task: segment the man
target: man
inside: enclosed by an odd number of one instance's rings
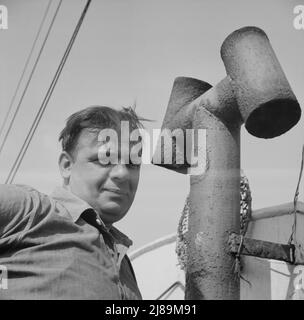
[[[142,127],[140,120],[132,108],[123,108],[120,112],[109,107],[93,106],[77,112],[69,117],[59,139],[62,143],[62,152],[59,158],[59,166],[63,182],[63,187],[57,187],[49,197],[29,187],[21,185],[0,185],[0,265],[7,269],[7,289],[0,289],[0,298],[5,299],[142,299],[131,264],[125,252],[133,242],[112,225],[123,218],[132,204],[138,184],[140,169],[140,163],[128,163],[121,161],[121,150],[125,147],[120,136],[121,121],[127,121],[131,131]],[[119,140],[101,141],[100,134],[104,129],[111,129],[118,133]],[[109,153],[116,154],[118,161],[103,161]]]

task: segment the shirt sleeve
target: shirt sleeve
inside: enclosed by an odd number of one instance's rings
[[[24,231],[29,222],[30,214],[35,204],[34,196],[29,187],[18,185],[6,185],[1,184],[0,187],[0,239],[10,235]]]

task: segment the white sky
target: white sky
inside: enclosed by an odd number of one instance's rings
[[[93,0],[80,32],[45,113],[14,182],[28,184],[47,194],[62,181],[56,166],[60,148],[57,139],[67,117],[77,110],[93,104],[109,105],[116,107],[131,105],[136,100],[138,114],[156,121],[147,128],[160,128],[167,105],[174,79],[178,76],[188,76],[204,80],[213,85],[225,77],[225,69],[219,53],[222,42],[229,33],[243,26],[254,25],[263,29],[267,34],[301,106],[304,100],[304,30],[295,30],[293,26],[293,8],[299,1],[273,0],[232,0],[228,1],[212,0]],[[249,179],[252,192],[254,209],[292,201],[298,177],[303,136],[303,117],[295,128],[278,138],[267,140],[255,138],[242,129],[242,166]],[[140,184],[134,203],[126,218],[117,225],[134,240],[134,249],[148,242],[175,231],[177,224],[189,187],[189,177],[155,166],[145,165],[142,169]],[[0,158],[0,181],[4,182],[31,123],[44,97],[86,0],[64,0],[50,37],[7,144]],[[48,1],[44,0],[0,0],[0,4],[7,6],[9,13],[9,30],[0,30],[0,89],[0,120],[2,120],[13,94]],[[54,0],[51,9],[53,13],[58,1]],[[303,200],[303,185],[300,190],[300,199]],[[49,14],[47,26],[51,18]]]

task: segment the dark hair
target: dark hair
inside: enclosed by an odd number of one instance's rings
[[[105,128],[120,129],[120,121],[129,121],[129,127],[133,130],[139,128],[143,128],[141,121],[147,120],[138,116],[132,107],[124,107],[120,110],[105,106],[91,106],[77,112],[71,115],[67,120],[65,128],[61,132],[59,136],[59,140],[62,144],[62,150],[68,152],[72,154],[77,144],[79,136],[82,130],[86,128],[91,129],[107,129]]]

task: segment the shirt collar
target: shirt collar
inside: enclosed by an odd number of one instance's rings
[[[75,223],[80,217],[83,212],[89,209],[93,209],[97,216],[96,211],[86,202],[75,195],[67,189],[63,187],[56,187],[50,196],[56,201],[57,201],[67,209],[67,210]],[[116,243],[124,246],[129,247],[133,244],[132,240],[130,239],[124,234],[115,227],[111,225],[110,229],[106,228],[103,223],[103,229],[110,234],[114,239]]]

